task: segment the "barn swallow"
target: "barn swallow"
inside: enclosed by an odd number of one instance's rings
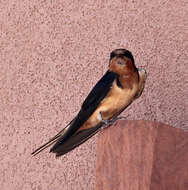
[[[124,110],[136,99],[140,96],[144,88],[145,81],[147,75],[145,70],[136,68],[133,56],[131,52],[125,49],[117,49],[112,51],[110,55],[109,68],[105,74],[97,83],[91,91],[83,103],[79,112],[73,120],[62,130],[55,136],[46,143],[32,153],[32,155],[36,155],[44,149],[53,144],[54,144],[49,151],[55,153],[57,157],[61,156],[72,150],[87,140],[94,135],[101,129],[112,124],[118,119],[118,115]]]

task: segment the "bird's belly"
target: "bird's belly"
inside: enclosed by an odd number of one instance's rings
[[[119,113],[132,102],[137,91],[137,87],[136,85],[131,89],[121,89],[116,85],[112,87],[112,88],[105,99],[103,100],[96,110],[91,116],[88,121],[89,123],[93,123],[97,124],[101,122],[98,116],[101,112],[103,119],[109,119],[118,114]]]
[[[111,96],[105,99],[104,102],[103,101],[101,105],[96,111],[97,113],[101,112],[104,119],[109,119],[118,113],[130,104],[132,100],[132,97],[134,97],[131,92],[125,94],[123,93],[119,93],[116,95]]]

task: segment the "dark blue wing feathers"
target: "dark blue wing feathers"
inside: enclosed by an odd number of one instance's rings
[[[85,110],[90,106],[94,105],[92,104],[97,104],[97,106],[106,95],[110,89],[111,86],[113,82],[117,77],[118,79],[118,75],[116,73],[107,71],[106,73],[98,82],[94,87],[85,100],[82,105],[82,109]]]
[[[104,98],[105,98],[107,94],[110,90],[111,86],[115,79],[118,79],[119,76],[115,73],[113,72],[107,71],[105,75],[101,78],[91,91],[83,103],[80,111],[74,120],[74,121],[67,131],[66,132],[56,143],[51,149],[50,151],[53,152],[58,152],[59,146],[62,146],[63,143],[79,129],[88,119],[96,109]]]

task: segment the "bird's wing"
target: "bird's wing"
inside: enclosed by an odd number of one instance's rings
[[[94,111],[96,108],[99,104],[106,96],[110,89],[114,80],[118,78],[119,76],[119,75],[113,72],[107,71],[106,73],[98,82],[89,94],[85,100],[82,105],[82,109],[80,110],[87,110],[90,106],[94,106]]]
[[[109,92],[113,82],[118,76],[116,73],[107,71],[105,75],[101,78],[91,91],[83,103],[80,111],[76,117],[74,121],[67,131],[56,143],[51,149],[50,151],[52,152],[56,152],[58,155],[59,151],[59,150],[63,149],[58,147],[63,147],[64,142],[68,139],[69,139],[66,145],[66,149],[68,149],[68,144],[70,145],[69,148],[70,150],[74,148],[72,144],[80,144],[89,138],[87,137],[89,136],[93,136],[90,134],[93,134],[95,130],[96,132],[97,126],[94,131],[89,129],[85,129],[83,133],[76,133],[79,128],[85,123],[97,108],[101,102],[106,96],[108,92]],[[75,141],[76,139],[77,143],[68,143],[68,142]],[[82,138],[78,138],[81,134]]]
[[[54,146],[50,150],[51,152],[55,152],[57,156],[63,155],[64,154],[73,149],[82,143],[95,134],[100,127],[101,126],[96,126],[88,129],[82,130],[77,133],[76,132],[88,119],[96,109],[104,98],[105,98],[111,87],[115,79],[119,79],[117,78],[120,76],[113,72],[107,71],[105,75],[101,78],[91,91],[83,103],[80,111],[76,117],[61,131],[53,138],[42,146],[36,150],[31,154],[35,155],[37,154],[41,151],[55,142],[56,142]]]

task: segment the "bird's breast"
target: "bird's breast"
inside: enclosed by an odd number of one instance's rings
[[[84,124],[81,128],[82,129],[90,128],[95,126],[99,124],[101,121],[99,115],[102,114],[102,118],[106,120],[110,119],[114,116],[115,116],[119,113],[133,101],[138,89],[138,84],[133,84],[131,89],[129,88],[125,88],[125,89],[118,87],[116,82],[115,80],[112,86],[112,87],[107,95],[103,100],[98,107],[90,117]]]
[[[116,81],[113,84],[111,89],[107,95],[103,100],[96,110],[92,115],[90,118],[90,122],[91,121],[99,122],[98,115],[100,111],[102,114],[103,119],[109,119],[111,118],[122,110],[131,103],[137,91],[138,87],[138,85],[136,84],[134,85],[133,83],[133,88],[131,89],[123,89],[117,86]]]

